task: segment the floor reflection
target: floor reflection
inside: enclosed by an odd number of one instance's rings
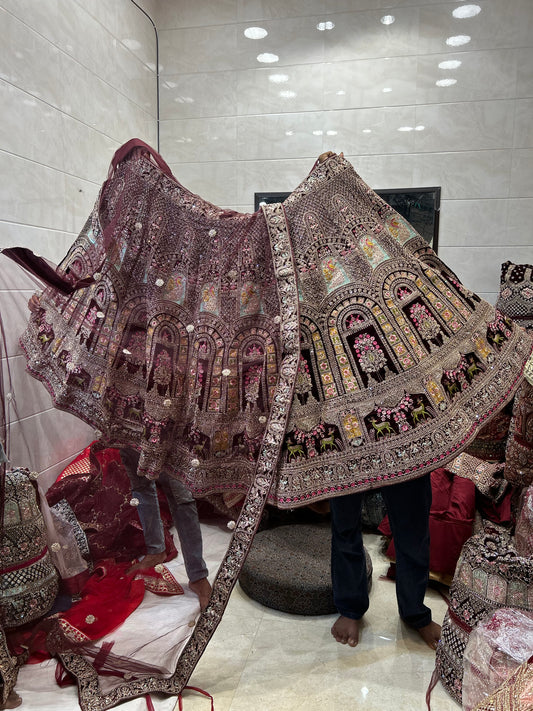
[[[386,573],[389,563],[381,552],[381,536],[366,533],[364,542],[373,560],[373,584],[370,596],[370,609],[366,616],[360,643],[356,650],[336,644],[329,631],[336,616],[303,617],[271,610],[248,598],[238,585],[233,592],[223,619],[196,668],[189,683],[206,691],[214,697],[215,711],[249,711],[260,708],[281,711],[299,711],[310,708],[320,708],[326,711],[344,711],[349,708],[363,708],[367,711],[382,711],[393,707],[397,711],[425,710],[425,694],[433,671],[435,654],[420,642],[418,635],[400,624],[397,614],[394,583],[379,578]],[[23,698],[23,708],[45,711],[70,711],[78,706],[75,687],[60,689],[54,684],[55,661],[21,670],[17,691]],[[211,581],[232,533],[222,524],[201,524]],[[438,684],[432,694],[431,711],[458,711],[459,707]],[[183,696],[183,711],[210,711],[210,700],[187,689]],[[447,604],[436,590],[429,589],[426,601],[433,611],[434,620],[442,623]],[[157,711],[172,711],[179,708],[175,698],[152,698]],[[145,711],[146,699],[134,699],[119,707],[124,711]],[[187,580],[179,558],[171,570],[186,589]],[[194,617],[194,601],[191,597],[191,612]]]

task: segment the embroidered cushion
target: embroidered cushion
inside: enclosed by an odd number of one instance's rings
[[[512,406],[507,406],[499,412],[484,426],[480,430],[477,436],[464,451],[468,454],[482,460],[492,462],[502,462],[505,457],[505,450],[510,427]]]
[[[58,574],[51,561],[45,538],[43,518],[38,506],[36,492],[30,477],[30,471],[24,467],[6,471],[5,484],[4,523],[1,548],[0,587],[0,615],[4,628],[16,627],[38,619],[50,610],[55,600],[58,590]]]
[[[533,554],[533,484],[523,491],[519,507],[515,532],[515,545],[519,555],[527,556]]]
[[[509,437],[507,442],[504,472],[505,479],[516,486],[529,486],[533,481],[533,387],[525,378],[515,397]]]
[[[507,260],[501,267],[500,286],[500,291],[496,306],[499,311],[516,321],[526,328],[533,328],[533,264],[515,264]]]
[[[464,545],[450,590],[450,604],[442,626],[441,638],[436,652],[436,670],[445,688],[458,703],[462,703],[463,664],[465,650],[471,631],[485,618],[499,608],[513,608],[527,612],[533,610],[533,556],[523,557],[517,553],[510,534],[505,531],[490,530],[472,536]]]

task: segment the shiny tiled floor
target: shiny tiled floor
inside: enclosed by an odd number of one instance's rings
[[[370,609],[366,616],[360,644],[354,649],[336,643],[329,632],[336,616],[300,617],[265,608],[245,595],[239,586],[235,588],[223,619],[191,678],[190,684],[208,692],[214,697],[215,711],[253,711],[257,710],[298,711],[313,709],[324,711],[344,711],[355,709],[370,711],[422,711],[426,708],[425,695],[434,667],[435,654],[421,642],[417,634],[403,625],[397,615],[394,583],[379,578],[388,569],[388,562],[380,550],[380,535],[365,534],[365,544],[372,558],[374,570]],[[431,711],[457,711],[461,709],[438,683],[431,696]],[[194,692],[184,691],[183,700],[184,711],[210,711],[210,701]],[[429,589],[426,601],[433,611],[433,619],[441,623],[447,606],[439,592]]]
[[[357,709],[368,711],[422,711],[426,709],[425,695],[434,668],[435,654],[421,642],[417,634],[403,625],[397,615],[394,583],[380,578],[388,569],[388,562],[381,552],[381,536],[365,533],[365,543],[373,562],[373,582],[370,608],[366,616],[359,645],[355,649],[337,644],[329,632],[336,616],[305,617],[283,613],[264,607],[247,597],[238,584],[234,590],[224,616],[188,684],[202,689],[214,697],[214,711],[350,711]],[[54,681],[55,660],[35,666],[26,665],[20,672],[16,691],[24,698],[21,710],[68,711],[79,708],[75,687],[59,688]],[[214,574],[230,537],[229,531],[223,526],[202,524],[207,563]],[[197,606],[197,600],[187,591],[181,601],[160,597],[155,609],[147,608],[151,629],[162,629],[162,618],[173,618],[172,604]],[[438,683],[431,696],[431,711],[461,711],[459,707]],[[183,694],[183,711],[211,711],[211,700],[193,691],[185,690]],[[447,606],[437,590],[429,589],[426,600],[436,621],[442,622]],[[178,711],[177,699],[152,695],[155,711]],[[120,705],[121,711],[146,711],[146,699],[137,698]],[[139,637],[128,631],[129,619],[121,629],[123,640],[114,632],[117,643],[126,643],[131,636],[139,646]],[[168,565],[186,588],[181,559]]]

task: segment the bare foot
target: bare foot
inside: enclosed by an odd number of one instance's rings
[[[431,649],[435,650],[437,646],[440,639],[441,631],[441,626],[436,623],[433,620],[430,624],[416,630],[424,641]]]
[[[149,554],[145,555],[142,559],[131,566],[126,572],[129,574],[138,570],[151,568],[165,561],[167,556],[166,551],[163,551],[159,553]]]
[[[331,629],[331,632],[337,642],[354,647],[358,644],[359,638],[360,620],[351,619],[341,615],[334,624]]]
[[[208,604],[211,594],[212,588],[207,578],[203,578],[193,582],[189,582],[189,589],[197,595],[199,599],[201,611],[204,611]]]
[[[12,709],[18,707],[22,703],[22,699],[13,689],[9,694],[7,700],[2,705],[0,702],[0,709]]]

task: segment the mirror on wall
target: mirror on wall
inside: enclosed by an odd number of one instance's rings
[[[438,250],[439,223],[441,191],[441,187],[416,187],[414,188],[398,188],[376,189],[375,192],[408,221],[425,240],[436,254]],[[257,211],[261,205],[284,201],[289,196],[290,192],[254,192],[254,207]]]

